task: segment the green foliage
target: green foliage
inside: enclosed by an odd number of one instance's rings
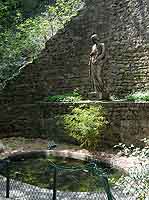
[[[51,23],[51,27],[53,27],[53,29],[62,28],[63,28],[65,23],[69,21],[70,21],[71,18],[76,15],[78,10],[82,4],[83,4],[81,0],[68,0],[70,1],[62,0],[57,0],[55,5],[49,7],[49,14],[51,21],[50,19]]]
[[[143,91],[137,92],[136,92],[127,96],[126,99],[129,101],[138,102],[142,102],[143,101],[144,102],[149,101],[149,90],[145,91],[141,92]]]
[[[7,27],[12,28],[14,29],[16,24],[19,24],[30,17],[34,17],[39,15],[41,12],[45,11],[46,7],[48,4],[49,3],[48,0],[6,0],[2,2],[0,2],[0,25],[3,30],[7,30],[9,28]]]
[[[121,155],[125,155],[130,158],[137,158],[139,162],[136,163],[134,167],[130,168],[127,175],[124,175],[118,180],[117,185],[118,186],[122,189],[125,194],[133,195],[136,198],[134,199],[143,200],[147,200],[148,195],[149,181],[149,165],[148,161],[149,157],[149,139],[144,138],[143,140],[145,144],[146,145],[142,148],[136,147],[133,145],[132,145],[129,147],[124,144],[122,144],[116,145],[116,148],[120,148],[120,150],[119,154]]]
[[[2,28],[4,29],[10,26],[13,26],[15,23],[17,19],[18,11],[17,6],[18,8],[18,4],[22,1],[18,0],[8,0],[1,2],[0,3],[0,26],[1,30]]]
[[[28,13],[27,9],[26,11],[29,0],[7,0],[4,2],[0,2],[0,30],[1,28],[0,37],[0,82],[3,84],[10,78],[15,74],[19,72],[19,68],[21,67],[33,59],[41,50],[44,46],[46,39],[48,39],[49,29],[49,22],[47,18],[43,15],[28,18],[24,16]],[[41,3],[45,5],[45,0]],[[39,0],[35,2],[39,4]],[[29,5],[32,7],[33,3]],[[32,14],[31,16],[33,16],[33,12]],[[31,0],[30,3],[33,1]]]
[[[147,200],[148,195],[149,181],[149,176],[148,178],[149,170],[149,166],[145,164],[143,165],[139,164],[134,167],[130,168],[128,175],[124,176],[124,175],[121,177],[117,183],[117,186],[120,186],[121,189],[123,189],[123,193],[127,195],[125,196],[128,196],[128,193],[131,197],[132,195],[138,200]]]
[[[140,141],[144,142],[145,146],[146,147],[140,148],[142,147],[136,147],[132,144],[129,146],[125,145],[127,144],[119,143],[119,144],[114,146],[114,148],[115,148],[119,150],[118,154],[130,157],[131,156],[136,157],[140,160],[141,159],[145,159],[149,158],[149,139],[145,138],[144,139]]]
[[[47,98],[49,102],[77,102],[81,100],[82,100],[82,96],[76,91],[75,91],[71,93],[66,93],[62,95],[47,96],[49,97]]]
[[[85,147],[89,149],[95,149],[99,143],[101,134],[107,123],[108,123],[105,117],[105,114],[103,109],[102,106],[94,107],[96,106],[90,106],[88,107],[84,105],[82,105],[79,107],[74,108],[70,114],[66,114],[64,117],[64,122],[65,128],[69,135],[73,137],[78,141],[80,142],[82,147]]]
[[[19,72],[20,68],[33,60],[40,52],[45,46],[45,42],[61,28],[63,28],[64,24],[71,19],[71,17],[77,14],[77,10],[80,5],[81,0],[69,0],[71,1],[58,0],[56,4],[52,4],[51,6],[47,6],[48,0],[39,0],[35,1],[31,0],[7,0],[4,2],[0,2],[0,30],[1,28],[0,37],[0,84],[5,84],[5,82]]]
[[[49,28],[49,22],[45,18],[41,16],[42,17],[37,17],[33,19],[29,19],[24,22],[24,23],[17,26],[17,32],[13,34],[12,30],[8,30],[3,33],[0,34],[0,58],[1,56],[0,65],[0,77],[1,81],[7,80],[10,77],[15,73],[16,73],[21,66],[30,61],[37,56],[41,49],[44,47]]]

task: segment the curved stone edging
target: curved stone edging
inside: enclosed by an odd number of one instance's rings
[[[48,158],[50,155],[63,158],[69,158],[84,161],[89,161],[87,162],[93,161],[93,160],[105,165],[105,166],[114,168],[121,171],[125,173],[128,173],[129,169],[134,166],[134,165],[139,163],[139,161],[134,159],[134,160],[128,158],[122,157],[116,157],[118,156],[112,157],[103,157],[105,156],[98,157],[88,153],[84,153],[75,151],[71,151],[70,149],[66,150],[38,150],[28,151],[14,152],[10,155],[3,159],[5,160],[14,161],[18,161],[23,159],[42,158]]]
[[[82,153],[74,152],[72,152],[68,150],[62,150],[64,151],[56,150],[34,150],[32,151],[28,151],[14,152],[10,155],[5,158],[4,160],[16,161],[19,160],[23,159],[40,158],[46,158],[51,155],[54,156],[66,158],[70,158],[79,160],[83,160],[85,161],[93,159],[93,156]]]

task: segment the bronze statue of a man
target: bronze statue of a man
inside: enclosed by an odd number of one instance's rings
[[[91,39],[93,43],[92,49],[90,55],[90,59],[89,64],[90,68],[89,72],[91,84],[91,92],[96,93],[97,93],[99,99],[102,99],[103,97],[103,88],[104,88],[102,76],[102,69],[104,64],[105,52],[105,47],[104,43],[100,43],[97,34],[93,34],[91,37]]]

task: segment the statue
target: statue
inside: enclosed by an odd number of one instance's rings
[[[104,86],[102,78],[102,69],[104,64],[105,54],[105,47],[104,43],[100,43],[97,34],[93,34],[91,37],[91,39],[93,43],[92,49],[90,55],[89,65],[90,67],[89,74],[91,85],[91,93],[95,93],[97,94],[99,99],[101,99],[103,98]]]

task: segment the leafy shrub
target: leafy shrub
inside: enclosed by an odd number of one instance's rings
[[[118,181],[117,184],[116,182],[118,188],[122,189],[124,194],[125,193],[128,197],[128,195],[135,197],[135,199],[140,200],[148,200],[149,190],[148,191],[149,185],[149,165],[148,161],[149,157],[149,139],[144,138],[146,139],[142,140],[145,142],[145,147],[141,148],[136,147],[133,145],[132,145],[129,147],[128,147],[124,144],[122,144],[116,145],[116,147],[121,149],[120,152],[120,153],[129,157],[137,157],[139,161],[140,162],[136,163],[134,167],[130,168],[127,175],[123,175]]]
[[[82,96],[77,92],[75,91],[70,93],[66,93],[62,95],[47,96],[49,97],[47,98],[49,102],[77,102],[81,100],[82,100]]]
[[[145,146],[143,148],[139,147],[135,147],[132,143],[130,146],[125,145],[127,144],[119,143],[119,144],[114,146],[114,148],[120,149],[119,150],[118,154],[130,157],[130,156],[133,157],[137,157],[140,161],[140,159],[144,159],[149,158],[149,139],[144,138],[142,141],[144,142]]]
[[[74,108],[70,114],[67,114],[64,116],[64,120],[65,128],[69,135],[76,139],[78,141],[79,141],[82,147],[85,147],[89,149],[95,149],[100,140],[100,137],[103,130],[107,123],[108,123],[105,117],[105,113],[102,107],[103,106],[94,107],[96,106],[90,106],[88,107],[84,105],[81,105],[81,106]]]
[[[124,175],[118,180],[117,185],[117,186],[121,188],[123,192],[128,198],[129,200],[129,196],[132,197],[132,196],[137,200],[148,200],[149,190],[148,192],[149,184],[149,165],[145,164],[144,165],[138,164],[137,166],[130,168],[128,174],[126,176]]]
[[[127,96],[126,99],[129,101],[140,102],[145,101],[143,102],[149,101],[149,90],[147,91],[140,92],[142,91],[138,92],[136,92]]]

